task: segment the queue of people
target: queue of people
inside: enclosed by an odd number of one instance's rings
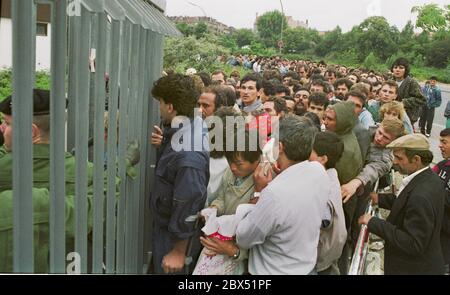
[[[236,70],[231,79],[221,70],[206,78],[200,75],[205,87],[188,97],[178,87],[156,97],[163,109],[168,103],[175,112],[188,102],[192,108],[198,107],[210,136],[217,140],[217,133],[210,121],[227,117],[243,118],[244,132],[235,125],[228,126],[220,133],[223,138],[223,155],[215,147],[209,152],[213,159],[227,160],[210,162],[209,167],[202,165],[204,175],[198,183],[190,184],[193,190],[200,184],[208,193],[212,184],[217,187],[214,194],[199,192],[188,200],[184,198],[191,190],[184,192],[184,175],[175,178],[178,182],[168,181],[165,174],[157,173],[155,181],[170,183],[169,202],[174,210],[161,212],[161,207],[153,206],[155,214],[165,213],[173,224],[182,224],[187,216],[208,208],[220,216],[239,214],[239,206],[250,203],[252,208],[237,225],[232,236],[224,236],[219,232],[198,238],[202,225],[191,223],[183,239],[168,225],[167,229],[174,241],[185,243],[177,263],[172,258],[173,251],[180,250],[176,245],[163,254],[162,265],[167,267],[161,272],[155,264],[155,273],[176,273],[189,270],[182,263],[186,256],[197,257],[192,244],[202,245],[210,257],[220,255],[246,264],[233,274],[347,274],[349,261],[358,238],[359,226],[363,224],[385,241],[384,274],[448,274],[448,245],[449,195],[445,188],[447,160],[431,170],[432,155],[427,137],[415,132],[413,127],[428,100],[417,82],[409,76],[409,63],[401,57],[392,65],[392,73],[383,75],[374,72],[302,61],[288,62],[272,59],[265,62],[260,59],[257,69],[241,78]],[[238,151],[235,145],[226,145],[232,134],[234,144],[240,137],[247,143],[254,128],[264,137],[269,136],[260,149],[250,149],[251,143]],[[392,168],[404,175],[403,184],[386,195],[372,192],[377,181],[385,187],[391,186],[393,180],[389,176]],[[369,200],[391,211],[386,220],[363,214]],[[276,139],[277,158],[269,162],[264,152],[271,139]],[[159,81],[195,79],[191,76],[171,73]],[[177,163],[192,154],[206,151],[183,151],[177,158]],[[225,89],[234,89],[235,96],[230,100],[225,100]],[[185,212],[179,211],[177,203],[180,198],[186,200]],[[154,191],[151,196],[160,199],[168,193]],[[161,136],[164,140],[169,126],[165,126]],[[261,119],[273,127],[262,128]],[[444,146],[447,142],[444,135],[442,151],[445,158]],[[202,273],[208,274],[203,263]],[[223,275],[231,272],[224,267]],[[194,258],[190,271],[196,266]],[[209,171],[221,172],[208,175]],[[156,146],[162,143],[155,139]]]
[[[161,125],[155,126],[149,142],[157,148],[157,158],[149,206],[153,216],[151,274],[183,274],[200,273],[196,270],[199,254],[211,257],[222,255],[229,263],[214,274],[260,274],[325,275],[348,274],[349,260],[355,247],[360,225],[367,225],[369,231],[385,240],[384,274],[448,274],[450,243],[450,197],[449,193],[450,129],[442,130],[440,149],[445,160],[430,168],[433,158],[428,141],[434,110],[442,100],[434,76],[423,90],[411,76],[407,59],[401,58],[393,63],[390,73],[382,74],[372,71],[305,61],[288,61],[277,58],[259,58],[245,63],[252,72],[243,77],[235,70],[229,77],[222,71],[210,73],[191,71],[185,75],[170,72],[155,82],[150,92],[159,103]],[[40,210],[48,210],[50,183],[50,140],[49,91],[33,90],[33,196]],[[0,188],[1,212],[10,216],[0,227],[0,236],[12,236],[11,212],[6,212],[12,205],[12,127],[11,96],[1,103],[3,146],[0,150]],[[201,212],[214,212],[218,217],[240,215],[243,204],[248,207],[228,236],[219,231],[203,236],[201,230],[206,221]],[[66,208],[73,208],[75,158],[68,153],[65,158],[66,174]],[[1,242],[0,261],[0,272],[12,271],[11,245]],[[370,200],[391,211],[386,220],[363,213]],[[48,248],[42,248],[37,267],[38,272],[48,272]],[[389,175],[393,168],[404,176],[401,186],[395,188]],[[132,166],[139,161],[135,151],[127,153],[127,163]],[[382,187],[392,187],[391,191],[381,193],[373,192],[377,182]],[[88,186],[92,186],[92,164],[88,163]],[[415,134],[414,125],[420,118],[420,132]],[[208,266],[203,265],[202,273],[208,274]],[[74,233],[68,231],[66,235],[73,240]],[[48,222],[41,225],[48,233]]]

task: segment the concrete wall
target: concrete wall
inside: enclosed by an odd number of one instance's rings
[[[7,18],[0,18],[0,68],[8,67],[12,67],[12,23],[11,19]],[[51,26],[52,25],[48,24],[48,36],[36,36],[36,70],[50,70],[51,50]]]

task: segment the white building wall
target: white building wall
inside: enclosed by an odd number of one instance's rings
[[[12,23],[11,19],[1,18],[0,21],[0,68],[8,68],[12,67]],[[36,36],[36,69],[37,71],[50,69],[51,53],[51,26],[52,25],[48,24],[48,36]]]
[[[0,69],[6,67],[11,67],[12,65],[12,23],[11,19],[1,18],[0,19]]]

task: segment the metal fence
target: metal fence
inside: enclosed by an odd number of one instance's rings
[[[66,273],[67,255],[65,231],[65,200],[59,196],[65,196],[64,152],[74,149],[76,161],[75,214],[75,251],[80,257],[81,273],[143,273],[148,260],[150,238],[148,201],[155,158],[153,149],[148,143],[148,134],[158,119],[158,108],[150,97],[151,84],[161,75],[164,35],[180,35],[176,29],[155,6],[144,0],[46,0],[12,0],[13,46],[13,147],[14,242],[13,247],[14,272],[33,273],[33,251],[32,158],[31,126],[32,120],[32,90],[34,83],[36,24],[36,4],[51,5],[52,20],[51,51],[51,115],[50,256],[50,273]],[[135,139],[140,143],[141,161],[136,167],[139,173],[137,178],[127,177],[125,157],[127,142]],[[93,190],[92,234],[88,234],[88,190]],[[91,157],[94,163],[93,174],[93,188],[88,188],[88,161]],[[104,116],[106,99],[108,104],[107,142],[104,138]],[[105,73],[109,73],[109,88],[105,88]],[[116,177],[120,178],[120,187],[117,198]],[[89,148],[89,139],[93,139],[93,146]],[[66,97],[68,102],[66,119]],[[105,153],[107,161],[105,170]]]

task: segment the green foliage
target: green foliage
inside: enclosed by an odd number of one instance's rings
[[[231,34],[222,34],[218,39],[218,44],[230,50],[232,54],[233,53],[236,52],[239,48],[236,42],[236,41]]]
[[[328,32],[324,35],[315,49],[315,53],[320,56],[323,57],[332,52],[337,50],[339,47],[342,37],[342,32],[340,27],[338,25],[333,31],[329,32]]]
[[[51,86],[50,73],[46,71],[38,71],[37,73],[36,71],[36,76],[35,87],[39,89],[41,89],[50,90]]]
[[[256,37],[251,29],[240,29],[233,32],[232,36],[238,46],[241,47],[249,45],[253,44],[251,43],[255,41],[256,41]]]
[[[372,52],[378,59],[385,60],[397,51],[398,31],[396,28],[391,28],[384,17],[374,16],[375,17],[370,17],[364,21],[353,31],[356,36],[356,43],[354,44],[357,50],[359,59],[362,60]]]
[[[4,69],[0,71],[0,101],[4,100],[7,96],[11,95],[12,91],[12,69]],[[37,71],[35,78],[35,88],[49,90],[51,86],[50,75],[47,71]]]
[[[417,12],[418,14],[416,24],[416,26],[422,29],[426,32],[435,32],[441,30],[450,30],[450,5],[444,6],[444,8],[439,7],[437,4],[427,4],[422,6],[416,6],[412,8],[412,13]]]
[[[263,56],[268,57],[272,56],[277,55],[278,51],[274,48],[269,48],[265,47],[262,43],[255,41],[256,42],[252,42],[252,43],[250,46],[251,53],[259,56]]]
[[[350,49],[343,52],[333,52],[327,55],[326,58],[328,60],[333,61],[333,63],[338,64],[342,64],[351,67],[358,67],[359,65],[359,61],[357,53],[355,49],[353,48],[354,49]]]
[[[200,22],[196,24],[194,28],[194,34],[197,39],[199,39],[205,37],[209,32],[209,30],[207,24],[204,22]]]
[[[12,93],[12,73],[11,69],[7,69],[3,70],[0,70],[0,101],[2,101],[8,96]]]
[[[178,30],[182,33],[183,33],[184,36],[188,36],[193,35],[194,31],[194,27],[193,26],[183,22],[179,22],[181,23],[176,23],[176,26]]]
[[[167,38],[164,53],[164,69],[172,69],[178,72],[185,72],[186,69],[192,67],[199,71],[205,70],[210,72],[223,67],[223,65],[216,60],[220,55],[225,57],[229,55],[229,50],[218,44],[218,38],[212,35],[210,35],[206,38],[197,39],[193,36],[182,38]]]
[[[380,63],[379,59],[375,56],[373,52],[371,52],[365,59],[363,63],[363,66],[368,69],[374,69],[374,70],[378,67]]]
[[[271,11],[266,13],[259,17],[256,24],[258,32],[263,44],[267,47],[277,47],[277,43],[281,38],[281,33],[282,29],[284,30],[288,28],[286,19],[284,15],[280,12],[275,10],[276,11]]]
[[[426,63],[427,65],[439,68],[446,68],[450,57],[450,38],[443,40],[438,40],[434,41],[427,46],[426,53]]]
[[[286,20],[279,11],[268,12],[257,19],[258,35],[247,29],[238,30],[233,33],[216,36],[207,31],[207,25],[201,25],[197,28],[186,24],[176,25],[185,35],[189,35],[191,39],[174,41],[169,41],[166,47],[165,66],[183,71],[189,67],[194,67],[198,70],[203,69],[209,70],[224,67],[215,61],[215,57],[236,54],[267,56],[275,56],[279,54],[277,43],[281,37],[281,25],[283,21],[283,39],[284,43],[283,56],[288,59],[307,59],[316,60],[323,59],[336,64],[342,64],[352,67],[363,67],[383,71],[389,69],[394,60],[400,57],[405,57],[411,62],[414,75],[420,78],[428,78],[434,69],[440,81],[448,81],[450,77],[449,61],[450,57],[450,34],[448,25],[450,21],[450,4],[442,8],[434,4],[416,7],[422,27],[427,29],[417,36],[414,31],[414,24],[410,22],[400,31],[395,27],[390,26],[384,17],[369,17],[350,31],[345,33],[338,27],[322,36],[315,30],[302,28],[288,28]],[[436,24],[429,16],[438,13],[446,18],[446,28],[442,27],[442,20]],[[425,66],[439,67],[439,69]]]
[[[293,53],[311,50],[311,51],[316,47],[320,40],[320,36],[316,30],[307,29],[299,27],[298,28],[290,29],[285,30],[284,35],[284,52]]]
[[[437,77],[439,82],[446,83],[450,83],[450,66],[446,68],[448,69],[439,69],[427,67],[413,67],[411,71],[412,76],[419,80],[426,80],[430,78],[431,76],[435,76]]]

